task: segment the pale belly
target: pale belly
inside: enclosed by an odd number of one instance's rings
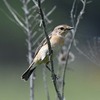
[[[46,45],[42,47],[39,51],[37,55],[34,60],[34,62],[39,63],[37,64],[44,63],[45,63],[49,61],[49,57],[48,59],[49,54],[48,45]],[[53,58],[55,58],[58,54],[60,51],[62,47],[62,45],[57,45],[57,43],[55,47],[54,44],[52,48],[53,52]]]

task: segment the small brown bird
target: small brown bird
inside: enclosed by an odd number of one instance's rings
[[[43,63],[47,64],[45,63],[49,62],[49,54],[48,45],[45,37],[42,42],[41,42],[39,46],[36,50],[35,55],[32,62],[26,71],[23,73],[22,78],[23,79],[26,81],[27,81],[32,73],[36,67],[37,66]],[[59,52],[61,48],[64,44],[65,40],[65,36],[72,28],[73,30],[73,27],[66,25],[60,25],[54,28],[54,29],[49,36],[50,41],[52,50],[53,50],[53,57]]]

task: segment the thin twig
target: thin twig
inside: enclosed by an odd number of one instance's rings
[[[31,43],[32,36],[31,38],[32,34],[30,33],[32,33],[30,28],[30,24],[28,16],[29,12],[28,5],[29,0],[22,0],[23,5],[23,9],[25,16],[25,24],[27,29],[27,33],[28,39],[27,38],[28,43],[27,41],[28,47],[28,58],[29,62],[28,60],[29,64],[30,65],[32,61],[32,41]],[[34,100],[34,79],[36,79],[32,77],[35,77],[35,73],[32,73],[30,77],[30,100]]]
[[[13,16],[17,23],[25,30],[27,29],[25,26],[17,16],[16,14],[11,7],[6,0],[3,0],[6,6],[10,12]]]
[[[34,42],[32,46],[33,48],[41,38],[42,36],[43,38],[43,34],[40,34],[40,35]]]
[[[47,17],[51,15],[52,13],[56,8],[56,6],[54,6],[46,15]]]
[[[64,70],[63,77],[63,81],[62,94],[63,99],[64,97],[64,92],[65,80],[66,71],[68,63],[69,55],[69,53],[71,49],[75,35],[72,33],[72,38],[68,47],[67,52],[68,56],[67,54],[66,61]]]
[[[44,19],[44,15],[41,7],[41,3],[40,0],[38,0],[38,7],[39,9],[42,22],[43,28],[47,41],[49,50],[49,54],[53,53],[52,52],[51,46],[47,32],[46,25]]]
[[[81,18],[84,13],[86,5],[86,0],[79,0],[81,1],[83,6],[77,18],[76,25],[75,23],[74,31],[76,32],[77,29]]]
[[[75,43],[74,45],[75,47],[78,52],[85,57],[91,62],[98,66],[100,66],[100,64],[99,64],[93,60],[85,53],[79,48],[78,47]]]
[[[74,12],[76,0],[74,0],[72,6],[71,13],[70,11],[71,19],[72,26],[74,26]]]
[[[100,43],[98,41],[99,38],[95,37],[91,40],[93,41],[89,41],[85,42],[87,43],[87,47],[85,44],[85,47],[82,49],[78,47],[76,42],[74,42],[74,46],[79,53],[85,57],[91,62],[97,66],[100,66],[100,62],[99,64],[100,58],[98,57],[100,57],[99,53],[100,55],[100,50],[99,52],[100,48],[100,45],[99,47]]]
[[[63,99],[64,97],[64,92],[65,80],[65,76],[68,63],[69,55],[70,50],[71,50],[72,45],[76,34],[77,28],[79,24],[81,18],[84,12],[86,4],[86,0],[79,0],[82,2],[83,6],[77,18],[77,20],[74,26],[74,28],[71,32],[72,34],[72,38],[69,45],[68,49],[67,53],[68,51],[67,55],[68,53],[67,59],[66,57],[66,62],[64,71],[63,76],[63,82],[62,95]],[[74,1],[71,12],[71,16],[72,24],[74,24],[74,20],[73,13],[74,15],[74,10],[75,6],[74,8],[76,0],[74,0]]]
[[[48,24],[52,22],[52,20],[49,20],[48,17],[48,15],[49,17],[56,8],[56,6],[55,6],[44,16],[46,20],[48,23]]]
[[[47,100],[50,100],[49,90],[48,89],[46,75],[47,77],[46,72],[46,67],[44,67],[43,70],[43,76],[44,84],[45,92],[47,96]]]
[[[40,0],[36,0],[38,1],[38,7],[39,9],[42,22],[44,32],[47,40],[49,52],[50,61],[52,73],[52,77],[54,86],[58,97],[60,99],[58,100],[62,100],[62,98],[60,92],[59,92],[57,87],[57,83],[54,71],[53,62],[52,56],[53,52],[51,46],[48,35],[47,34],[46,26],[44,16],[42,9]]]

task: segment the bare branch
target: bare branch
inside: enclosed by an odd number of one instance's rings
[[[49,52],[50,58],[51,67],[52,75],[53,82],[57,95],[59,99],[59,100],[63,100],[62,99],[60,92],[59,92],[57,87],[57,83],[54,71],[53,62],[52,56],[53,52],[51,46],[48,35],[47,34],[46,26],[45,21],[44,17],[45,19],[45,17],[41,7],[41,3],[40,0],[38,0],[38,7],[40,11],[40,14],[42,22],[44,32],[47,40]]]
[[[33,2],[36,6],[37,8],[38,6],[38,2],[36,0],[32,0]]]
[[[38,2],[36,0],[32,0],[34,4],[38,7]],[[44,1],[46,0],[41,0],[41,5]]]
[[[74,42],[74,45],[77,51],[82,55],[87,58],[90,62],[94,63],[96,66],[100,66],[100,62],[99,61],[100,61],[100,58],[99,57],[100,57],[99,53],[100,54],[100,47],[98,46],[100,43],[98,43],[98,39],[97,40],[93,40],[93,41],[88,41],[87,46],[85,45],[85,47],[84,47],[83,49],[81,49],[77,46],[77,44]],[[94,43],[92,43],[92,45],[90,44],[90,42],[94,42]],[[88,48],[85,50],[84,48]],[[98,48],[97,47],[98,47]],[[98,57],[99,56],[99,57]]]
[[[32,60],[32,41],[31,40],[33,39],[33,35],[34,33],[35,36],[35,32],[33,33],[32,35],[32,31],[33,31],[31,27],[32,24],[30,23],[29,16],[31,15],[28,7],[28,2],[29,4],[30,0],[22,0],[23,7],[22,8],[24,12],[25,19],[25,23],[27,35],[27,39],[28,53],[28,58],[29,66],[31,64]],[[30,100],[34,100],[34,84],[35,76],[35,72],[33,72],[30,77]]]
[[[34,47],[38,42],[41,38],[42,36],[43,38],[43,34],[41,34],[34,42],[32,46]]]
[[[50,100],[49,92],[47,82],[46,75],[47,77],[46,72],[46,67],[44,67],[43,70],[43,78],[44,84],[45,92],[47,96],[47,100]]]
[[[3,0],[6,6],[10,12],[13,16],[17,23],[23,28],[24,28],[25,31],[26,29],[26,27],[25,26],[17,16],[15,12],[14,12],[12,7],[10,6],[6,0]]]
[[[47,18],[53,13],[56,8],[56,6],[55,6],[45,15],[45,18],[49,24],[50,23],[53,22]]]
[[[85,3],[89,4],[93,1],[88,1]]]
[[[85,57],[90,61],[95,64],[95,65],[100,66],[100,65],[97,64],[97,62],[93,61],[90,57],[79,48],[76,46],[75,47],[79,53],[83,55]]]
[[[47,17],[51,15],[54,11],[56,8],[56,6],[54,6],[46,15]]]
[[[68,63],[69,55],[73,42],[76,34],[77,28],[79,24],[81,18],[84,12],[86,4],[86,0],[79,0],[81,1],[83,5],[81,10],[77,17],[76,23],[74,23],[74,22],[75,18],[74,20],[74,14],[73,16],[74,12],[75,6],[74,8],[76,1],[77,0],[74,0],[72,7],[71,14],[71,18],[72,24],[74,24],[73,27],[74,25],[74,29],[71,31],[72,37],[72,38],[68,47],[67,53],[68,55],[66,59],[65,69],[64,70],[63,77],[63,81],[62,94],[63,99],[64,97],[64,92],[65,80],[65,76]]]
[[[41,3],[40,0],[38,0],[38,7],[39,9],[42,22],[43,28],[47,41],[49,50],[49,54],[53,53],[52,52],[51,46],[47,32],[45,21],[43,12],[41,7]]]
[[[47,13],[49,14],[45,14],[43,11],[44,17],[45,20],[46,18],[47,23],[51,23],[52,22],[48,19],[48,15],[49,17],[50,15],[56,8],[56,6],[55,6]],[[36,6],[37,8],[38,6],[37,1],[36,0],[32,0]],[[40,2],[43,3],[45,1],[43,0]]]
[[[76,25],[75,23],[74,31],[76,32],[78,26],[81,18],[84,13],[86,5],[86,0],[81,0],[81,1],[83,5],[83,6],[77,18]]]
[[[72,38],[68,47],[67,52],[68,56],[67,54],[66,61],[64,70],[63,77],[63,81],[62,92],[62,96],[64,99],[64,92],[65,80],[66,71],[68,63],[69,55],[73,42],[75,35],[75,33],[74,35],[72,31],[71,34],[72,32]]]
[[[74,12],[76,0],[74,0],[73,3],[72,8],[70,13],[71,17],[71,21],[73,27],[74,25]]]

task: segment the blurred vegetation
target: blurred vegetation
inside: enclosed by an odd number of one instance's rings
[[[23,82],[20,78],[21,75],[27,66],[27,57],[26,59],[27,51],[27,46],[25,42],[26,37],[24,33],[15,23],[11,22],[7,16],[12,17],[4,4],[2,0],[0,2],[0,70],[0,100],[29,100],[29,87],[28,89],[29,83],[27,82]],[[66,83],[66,87],[65,92],[66,90],[66,96],[67,100],[99,100],[100,98],[100,68],[90,62],[84,57],[77,55],[78,53],[77,54],[75,50],[76,56],[76,61],[69,65],[69,67],[73,70],[68,70],[67,72]],[[100,5],[100,1],[98,0],[92,0],[92,3],[88,4],[87,8],[86,6],[86,11],[80,23],[77,33],[76,38],[80,43],[84,44],[85,41],[90,39],[94,37],[100,37],[100,27],[99,29],[100,23],[99,21],[100,17],[100,11],[99,13]],[[50,30],[54,27],[59,24],[66,23],[71,24],[70,19],[70,12],[73,0],[56,0],[50,1],[46,0],[45,4],[44,4],[46,12],[55,5],[57,6],[55,12],[51,15],[50,19],[54,21],[53,22],[48,29]],[[36,95],[35,96],[36,100],[40,100],[41,97],[42,99],[41,100],[46,100],[45,92],[44,90],[42,78],[42,69],[41,67],[37,69],[36,76],[37,74],[35,91]],[[21,6],[20,1],[16,0],[8,0],[12,7],[16,9],[19,13],[23,15],[23,13],[21,9]],[[51,100],[55,97],[52,86],[52,82],[50,76],[50,72],[46,71],[48,72],[48,79],[50,94],[52,96]]]

